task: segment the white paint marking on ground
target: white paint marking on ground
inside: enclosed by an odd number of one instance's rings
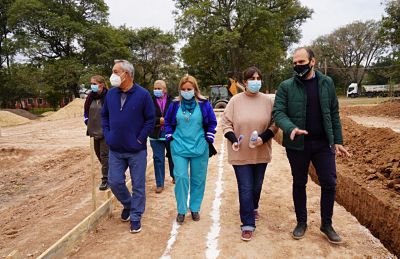
[[[163,254],[160,258],[163,259],[169,259],[171,258],[170,253],[172,249],[172,247],[175,242],[177,238],[178,232],[179,227],[180,229],[180,225],[174,219],[173,223],[172,228],[170,235],[170,237],[167,243],[167,246]]]
[[[167,243],[167,246],[163,254],[160,258],[161,259],[171,259],[171,258],[170,254],[173,246],[177,238],[179,232],[178,231],[181,225],[176,222],[176,220],[174,220],[170,234],[170,237]],[[218,166],[221,162],[223,168],[223,158],[224,148],[225,138],[222,145],[221,143],[221,149],[222,157],[220,153],[219,159],[218,162],[219,160]],[[218,231],[216,237],[218,236],[219,232],[219,207],[221,202],[219,200],[218,211]],[[189,191],[188,198],[188,206],[189,208],[190,193]],[[217,123],[218,125],[220,120],[220,116],[218,116]],[[222,174],[221,172],[221,177],[217,178],[219,182],[222,178]],[[222,183],[221,186],[221,192],[219,193],[222,193]],[[218,252],[217,257],[220,251],[216,251]],[[209,257],[212,258],[217,258],[215,257]],[[216,192],[217,194],[217,189]]]
[[[210,215],[213,221],[213,223],[210,228],[210,230],[207,236],[207,243],[206,258],[213,259],[218,258],[220,251],[218,248],[218,239],[220,231],[220,217],[221,195],[223,192],[223,182],[222,178],[224,169],[224,163],[225,141],[224,137],[221,145],[219,154],[218,159],[218,178],[216,182],[215,194],[215,198],[213,202],[212,209]]]

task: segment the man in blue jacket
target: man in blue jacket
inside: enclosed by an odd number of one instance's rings
[[[116,197],[120,201],[124,207],[121,214],[121,221],[131,221],[130,233],[137,233],[141,231],[141,217],[145,208],[145,178],[147,159],[147,148],[146,144],[149,133],[153,130],[154,124],[154,106],[149,92],[134,82],[134,69],[132,64],[125,60],[116,60],[110,79],[111,84],[114,88],[110,89],[106,97],[102,112],[102,125],[105,138],[110,149],[109,154],[109,167],[108,184]],[[132,195],[129,191],[125,183],[125,171],[129,167],[132,184]]]

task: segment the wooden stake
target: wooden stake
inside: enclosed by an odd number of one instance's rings
[[[20,254],[19,254],[17,250],[13,250],[10,254],[6,256],[6,259],[17,259],[22,258]]]
[[[96,188],[95,175],[96,175],[94,163],[94,158],[95,154],[94,149],[94,139],[92,136],[90,139],[90,148],[91,166],[91,171],[92,189],[92,203],[93,211],[95,211],[97,207],[96,192]]]

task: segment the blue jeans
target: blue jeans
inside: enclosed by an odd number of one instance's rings
[[[287,155],[291,168],[293,179],[293,198],[297,222],[307,222],[307,210],[306,205],[307,201],[306,192],[306,186],[308,179],[308,169],[311,160],[315,168],[321,188],[320,208],[321,212],[322,225],[332,225],[332,219],[336,188],[336,172],[335,151],[333,147],[330,147],[326,140],[311,140],[304,143],[304,151],[299,151],[286,149]]]
[[[238,186],[240,209],[240,216],[242,224],[241,229],[254,231],[256,227],[255,224],[255,218],[254,211],[258,209],[261,192],[267,163],[259,163],[261,164],[237,165],[233,165],[237,180]]]
[[[165,173],[165,150],[169,148],[168,147],[165,141],[159,140],[150,140],[150,144],[152,148],[153,152],[154,168],[155,177],[156,181],[156,186],[159,187],[163,187],[164,185]],[[172,159],[170,155],[169,156],[170,152],[171,151],[167,150],[167,154],[169,167],[170,175],[173,179],[174,178],[173,173],[173,169],[174,167]]]
[[[147,155],[147,151],[143,150],[133,153],[121,153],[110,150],[109,153],[109,166],[108,183],[113,193],[120,202],[121,202],[125,209],[130,209],[130,217],[131,221],[140,221],[145,208],[146,197],[145,196],[145,191],[146,167],[147,163],[146,159]],[[126,186],[125,179],[126,179],[125,172],[129,166],[130,175],[132,182],[132,195]]]

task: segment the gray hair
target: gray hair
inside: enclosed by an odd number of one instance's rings
[[[116,59],[118,60],[114,60],[114,64],[120,64],[121,67],[123,71],[128,72],[131,76],[133,80],[134,78],[134,69],[133,64],[126,60],[122,60]]]

